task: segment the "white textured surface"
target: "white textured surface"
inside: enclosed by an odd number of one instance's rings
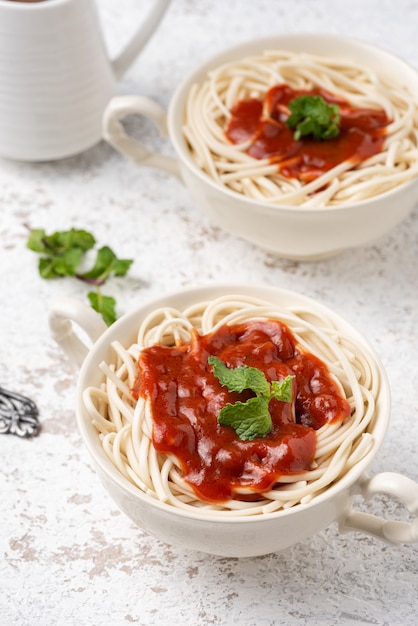
[[[25,249],[26,225],[54,230],[73,226],[91,229],[101,244],[109,243],[121,256],[136,258],[129,279],[115,279],[108,287],[118,299],[120,315],[138,302],[185,285],[224,280],[262,282],[299,290],[335,308],[368,337],[383,359],[393,390],[392,420],[388,436],[372,470],[394,470],[418,480],[418,277],[418,210],[390,234],[374,244],[323,262],[304,264],[277,259],[214,228],[200,213],[177,182],[160,173],[136,168],[103,144],[80,156],[58,163],[31,165],[0,161],[0,385],[30,395],[39,405],[43,432],[33,441],[0,434],[0,625],[159,625],[173,623],[208,626],[214,624],[270,625],[415,625],[418,620],[418,546],[394,548],[358,534],[339,535],[335,526],[281,554],[245,560],[224,559],[173,549],[141,533],[112,503],[99,484],[74,423],[75,374],[49,337],[47,326],[48,303],[59,294],[84,298],[87,289],[72,281],[46,282],[37,277],[35,256]],[[411,0],[315,0],[253,0],[175,0],[155,36],[118,88],[120,93],[138,92],[157,99],[165,107],[181,76],[211,53],[255,35],[292,31],[337,32],[383,46],[418,66],[416,38],[418,3]],[[117,51],[135,22],[141,4],[133,0],[102,0],[99,5],[110,51]],[[381,498],[369,504],[367,510],[407,520],[401,505]],[[154,130],[139,121],[132,121],[133,131],[144,134],[155,148],[161,144]]]

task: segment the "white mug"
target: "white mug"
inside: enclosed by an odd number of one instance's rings
[[[7,158],[32,161],[53,160],[77,154],[95,145],[101,138],[101,120],[104,109],[115,91],[116,80],[127,70],[157,26],[171,0],[155,0],[154,5],[119,56],[112,61],[108,57],[94,0],[52,0],[32,1],[0,0],[0,155]]]

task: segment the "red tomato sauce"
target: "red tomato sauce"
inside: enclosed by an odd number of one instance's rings
[[[298,473],[310,469],[315,454],[316,438],[315,430],[326,423],[343,419],[350,414],[350,407],[323,363],[313,355],[301,350],[288,326],[276,321],[255,321],[237,325],[223,326],[214,333],[203,336],[194,333],[190,343],[178,347],[154,346],[142,350],[138,364],[140,373],[132,391],[134,398],[145,397],[151,401],[153,421],[153,444],[157,451],[175,457],[179,462],[183,477],[193,488],[198,498],[204,501],[220,503],[231,498],[256,499],[257,495],[269,490],[280,480],[280,476]],[[273,399],[269,405],[273,426],[269,435],[248,441],[241,440],[232,427],[218,424],[217,419],[220,411],[228,402],[245,401],[254,394],[248,390],[242,393],[230,392],[215,377],[208,362],[209,355],[215,355],[229,367],[247,365],[262,370],[269,381],[280,380],[289,375],[293,375],[293,402],[286,403]],[[241,488],[245,488],[250,494],[236,493]]]
[[[250,145],[246,152],[256,159],[269,159],[271,163],[276,163],[281,174],[288,178],[296,178],[306,183],[317,178],[343,161],[350,160],[354,165],[382,151],[385,135],[385,128],[391,121],[383,110],[353,107],[348,102],[321,89],[305,90],[295,90],[284,83],[271,88],[266,94],[264,100],[253,99],[237,101],[231,110],[232,116],[225,131],[226,136],[230,142],[237,144],[249,140]],[[338,104],[341,119],[339,136],[319,142],[306,136],[297,141],[293,138],[295,129],[287,126],[286,121],[290,113],[288,105],[291,100],[302,95],[321,96],[326,102]]]

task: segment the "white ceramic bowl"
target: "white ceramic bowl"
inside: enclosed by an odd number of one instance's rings
[[[377,474],[370,479],[365,474],[382,443],[388,426],[390,413],[390,390],[382,364],[365,339],[343,319],[325,307],[302,295],[273,287],[234,285],[226,285],[189,289],[140,306],[107,329],[102,320],[93,310],[76,300],[64,299],[54,304],[50,314],[50,326],[52,335],[75,363],[82,363],[77,389],[77,421],[83,440],[91,455],[101,482],[119,507],[141,528],[168,543],[191,549],[224,556],[237,557],[256,556],[281,550],[322,530],[335,520],[342,530],[358,530],[369,533],[394,544],[418,542],[418,519],[410,523],[385,520],[379,517],[352,510],[350,503],[352,495],[362,493],[366,498],[380,492],[393,495],[402,499],[413,514],[418,514],[418,485],[406,477],[392,473]],[[197,510],[191,513],[155,500],[142,492],[127,480],[108,459],[99,441],[98,434],[86,412],[82,400],[83,389],[99,384],[103,377],[99,367],[100,361],[110,359],[110,342],[117,340],[127,347],[134,342],[139,324],[148,313],[161,306],[171,306],[181,309],[192,304],[231,294],[256,297],[283,306],[308,306],[313,312],[324,313],[359,346],[368,353],[380,377],[380,388],[372,432],[375,442],[370,452],[339,480],[307,504],[260,516],[235,518],[210,516]],[[94,343],[89,353],[78,334],[73,331],[73,323],[81,327]]]
[[[407,85],[418,100],[418,73],[399,58],[368,44],[336,35],[314,34],[281,34],[276,36],[255,40],[235,46],[210,59],[194,71],[179,85],[171,101],[167,117],[159,105],[149,99],[138,96],[124,96],[113,99],[106,109],[103,120],[103,136],[110,144],[139,164],[164,169],[178,176],[187,187],[198,205],[220,227],[249,241],[274,254],[293,259],[310,260],[333,255],[345,249],[366,244],[382,236],[404,219],[418,201],[418,179],[414,179],[375,198],[343,206],[322,208],[275,205],[248,198],[220,185],[198,168],[190,153],[182,132],[186,99],[192,85],[203,81],[209,71],[226,62],[261,53],[267,49],[281,49],[330,56],[351,58],[355,62],[390,76],[397,83]],[[151,153],[143,146],[126,135],[120,121],[129,113],[143,114],[154,121],[163,135],[167,131],[177,155],[176,160],[160,154]]]

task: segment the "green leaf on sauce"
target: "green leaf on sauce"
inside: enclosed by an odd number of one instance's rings
[[[250,440],[268,435],[272,428],[272,421],[269,409],[270,400],[274,398],[280,401],[287,402],[292,401],[292,381],[295,376],[287,376],[282,380],[269,383],[261,370],[246,365],[234,368],[228,368],[217,356],[209,356],[208,363],[212,365],[214,374],[222,385],[227,387],[230,392],[241,392],[246,389],[253,391],[256,395],[245,402],[238,401],[233,404],[227,403],[221,410],[218,416],[218,424],[233,427],[241,440]]]
[[[299,140],[303,136],[312,135],[313,139],[318,140],[324,140],[336,137],[339,133],[340,115],[338,105],[328,103],[320,96],[314,96],[304,95],[293,99],[289,102],[288,106],[291,112],[286,121],[287,126],[291,128],[296,128],[294,135],[295,140]]]
[[[222,385],[228,387],[229,391],[241,392],[246,389],[250,389],[258,394],[268,394],[270,391],[270,386],[263,372],[254,367],[243,366],[231,369],[226,366],[225,363],[216,357],[210,356],[208,359],[209,364],[213,366],[214,374]]]
[[[272,426],[272,422],[268,407],[269,399],[266,395],[249,399],[246,403],[238,402],[232,404],[228,403],[221,411],[218,417],[218,423],[222,425],[228,425],[235,429],[238,436],[243,440],[252,440],[257,437],[262,437],[267,435],[271,430]]]
[[[290,402],[292,399],[292,381],[295,376],[286,376],[283,380],[279,381],[272,381],[271,385],[272,389],[271,397],[284,402]]]

